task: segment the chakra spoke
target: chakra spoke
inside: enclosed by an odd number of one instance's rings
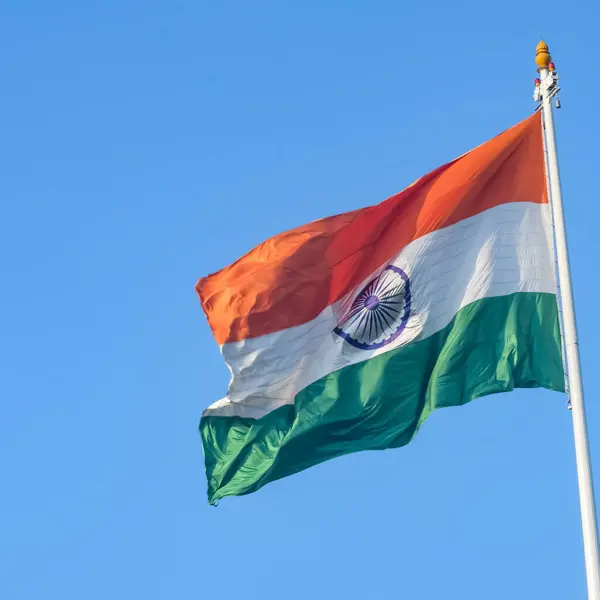
[[[351,309],[349,313],[346,318],[347,320],[364,310],[364,303],[360,303],[360,304],[353,308],[351,306]]]
[[[397,282],[395,278],[391,278],[391,279],[382,289],[378,290],[378,295],[382,298],[391,285],[393,285]]]
[[[381,305],[380,306],[380,312],[390,318],[390,325],[397,317],[392,314],[387,308]],[[397,310],[398,314],[400,313]]]
[[[406,303],[403,301],[398,301],[380,300],[379,305],[385,307],[389,310],[392,310],[396,312],[403,312],[395,307],[398,305],[403,305]]]
[[[400,295],[396,292],[399,290],[403,287],[403,283],[399,284],[398,283],[395,287],[383,294],[380,294],[380,297],[383,299],[394,297]]]
[[[384,330],[386,325],[384,325],[383,315],[382,315],[381,311],[377,311],[376,316],[381,333],[383,333]]]

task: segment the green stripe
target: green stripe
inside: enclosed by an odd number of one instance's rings
[[[308,386],[296,396],[294,405],[283,406],[258,420],[238,417],[206,417],[201,420],[200,429],[204,447],[209,500],[212,505],[225,496],[247,494],[274,480],[287,476],[334,457],[358,451],[399,447],[409,443],[425,419],[436,408],[461,405],[481,396],[523,388],[541,387],[564,392],[564,383],[556,297],[550,294],[519,293],[508,296],[484,299],[463,308],[446,328],[427,338],[332,373]]]

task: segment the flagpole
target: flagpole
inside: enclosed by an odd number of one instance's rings
[[[558,81],[548,48],[544,42],[539,42],[536,51],[536,62],[539,68],[539,77],[536,81],[535,100],[540,102],[543,114],[544,132],[547,160],[548,189],[555,235],[555,241],[562,314],[562,324],[568,381],[568,390],[573,422],[575,447],[587,582],[589,600],[600,600],[600,571],[598,534],[584,400],[575,314],[559,170],[553,114],[552,100],[557,96],[559,90]],[[557,97],[557,107],[561,106]]]

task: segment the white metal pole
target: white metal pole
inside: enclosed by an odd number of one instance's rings
[[[600,600],[600,571],[598,535],[594,496],[580,363],[579,350],[566,233],[556,143],[552,103],[552,99],[557,93],[557,79],[548,67],[553,67],[548,53],[546,67],[540,68],[540,92],[543,114],[550,199],[554,229],[563,320],[563,331],[572,415],[584,545],[585,562],[589,600]]]

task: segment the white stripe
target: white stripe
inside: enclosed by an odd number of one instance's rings
[[[259,337],[223,345],[222,353],[232,373],[232,377],[227,396],[206,409],[205,415],[241,416],[258,418],[283,405],[293,403],[295,395],[309,384],[334,371],[431,335],[448,325],[459,309],[479,299],[507,295],[517,292],[541,292],[556,293],[549,205],[533,203],[507,203],[413,241],[395,257],[361,284],[348,298],[327,308],[313,320],[302,325]],[[376,350],[360,350],[332,332],[349,306],[362,289],[390,263],[403,269],[410,279],[412,302],[411,315],[402,334],[391,343]]]

